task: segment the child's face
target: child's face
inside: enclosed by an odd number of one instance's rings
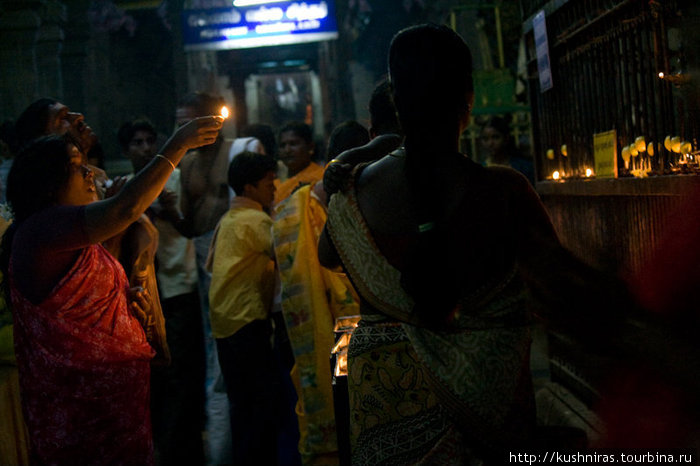
[[[276,188],[274,183],[275,175],[274,171],[270,171],[260,180],[256,183],[247,185],[249,188],[247,191],[247,196],[261,204],[264,208],[268,209],[272,207]]]

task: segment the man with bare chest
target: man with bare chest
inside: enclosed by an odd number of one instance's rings
[[[193,239],[196,255],[199,294],[201,306],[206,356],[206,424],[209,458],[208,464],[231,464],[231,436],[228,399],[217,356],[216,346],[211,331],[208,295],[212,275],[206,270],[205,265],[214,230],[222,215],[228,211],[230,198],[227,176],[231,141],[225,141],[220,134],[217,141],[206,148],[189,152],[183,159],[180,165],[181,173],[181,195],[180,208],[182,217],[175,226],[182,235]],[[181,125],[199,116],[219,114],[225,102],[219,97],[203,93],[196,93],[185,96],[178,106],[176,113],[177,124]]]
[[[181,204],[181,209],[183,216],[183,229],[193,237],[201,236],[214,229],[222,215],[229,209],[229,189],[226,183],[226,177],[228,166],[228,154],[231,143],[220,139],[209,149],[194,151],[187,154],[181,164],[183,176],[182,182],[183,198]]]

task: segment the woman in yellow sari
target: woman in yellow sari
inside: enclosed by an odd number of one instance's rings
[[[358,314],[359,310],[357,296],[344,275],[323,268],[318,261],[317,243],[326,220],[325,208],[318,196],[326,195],[318,184],[302,186],[277,207],[273,229],[274,244],[281,282],[281,305],[295,360],[292,377],[298,397],[296,410],[299,423],[300,435],[299,449],[305,464],[337,464],[338,450],[329,357],[334,343],[333,327],[337,317]]]

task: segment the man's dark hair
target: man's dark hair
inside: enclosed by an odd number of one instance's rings
[[[493,128],[506,138],[510,136],[511,132],[510,125],[510,118],[506,118],[494,115],[490,116],[482,126],[482,130],[487,127]]]
[[[253,137],[259,140],[265,149],[266,154],[276,159],[277,155],[277,145],[273,129],[269,125],[257,123],[255,124],[246,125],[241,132],[241,137]]]
[[[358,122],[353,120],[348,120],[335,127],[331,133],[328,144],[327,156],[328,162],[346,150],[365,145],[370,140],[368,130]]]
[[[151,122],[145,118],[140,118],[135,120],[124,123],[119,129],[117,135],[120,146],[125,153],[128,149],[129,145],[135,134],[139,131],[147,132],[157,137],[157,131]]]
[[[16,153],[24,146],[33,140],[45,135],[49,117],[49,107],[59,102],[52,98],[40,98],[29,105],[19,116],[15,124],[15,146],[10,149]]]
[[[224,100],[222,97],[202,92],[196,92],[185,95],[178,103],[178,107],[191,107],[195,112],[195,116],[199,117],[211,115],[218,115],[225,104]]]
[[[371,95],[369,103],[370,123],[372,132],[376,135],[389,134],[401,134],[401,130],[391,93],[391,86],[388,80],[384,80],[376,86]]]
[[[270,172],[275,172],[277,167],[275,160],[270,156],[248,151],[243,151],[234,157],[229,166],[228,173],[228,183],[237,195],[241,195],[246,184],[252,184],[254,185],[264,178]]]
[[[285,124],[279,131],[279,135],[285,132],[291,131],[299,137],[308,143],[313,143],[313,135],[311,127],[305,123],[300,121],[290,121]]]

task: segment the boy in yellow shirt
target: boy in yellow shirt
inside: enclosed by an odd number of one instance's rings
[[[253,464],[273,464],[277,463],[278,401],[281,383],[272,345],[272,325],[270,315],[272,306],[275,280],[275,267],[271,233],[272,221],[268,213],[274,199],[276,163],[271,157],[246,151],[239,154],[231,162],[228,173],[228,182],[235,192],[230,209],[221,219],[213,243],[212,279],[209,292],[212,333],[216,341],[219,360],[229,399],[233,442],[233,463],[242,465]]]

